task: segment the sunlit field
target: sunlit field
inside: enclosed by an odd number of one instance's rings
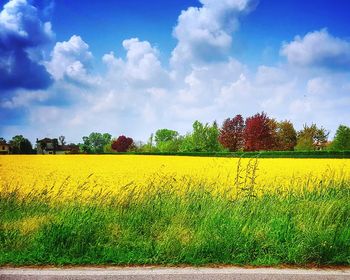
[[[262,265],[285,264],[350,264],[350,160],[334,159],[249,159],[169,156],[101,155],[36,156],[0,156],[0,264],[222,264],[245,264]]]
[[[185,192],[189,188],[203,187],[212,194],[225,194],[235,196],[243,187],[252,187],[255,195],[278,192],[280,194],[291,191],[296,192],[316,188],[321,184],[330,181],[340,181],[350,179],[350,160],[342,159],[249,159],[227,158],[166,156],[108,155],[87,156],[83,155],[65,156],[21,156],[0,156],[1,173],[0,174],[1,182],[0,191],[7,192],[15,189],[23,196],[36,192],[40,193],[44,191],[49,196],[56,200],[69,200],[77,195],[84,199],[95,197],[96,193],[100,195],[123,196],[133,190],[134,195],[141,195],[149,192],[151,188],[156,190],[161,187],[177,193]]]

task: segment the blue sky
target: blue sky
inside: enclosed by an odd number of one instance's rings
[[[22,134],[32,139],[65,135],[68,141],[81,141],[81,137],[93,131],[108,132],[115,136],[125,134],[139,140],[146,140],[150,133],[159,128],[167,127],[186,133],[195,119],[205,122],[216,120],[220,122],[239,113],[245,116],[264,111],[273,118],[292,120],[299,129],[305,123],[314,122],[329,129],[332,135],[339,124],[350,125],[350,33],[349,25],[350,2],[345,0],[323,0],[313,1],[287,0],[283,1],[259,0],[142,1],[138,0],[120,1],[18,0],[0,1],[0,135],[8,139],[17,134]]]

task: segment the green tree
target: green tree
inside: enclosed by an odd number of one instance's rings
[[[193,132],[186,135],[181,143],[180,147],[180,151],[185,152],[217,152],[223,149],[218,139],[220,133],[216,122],[214,122],[212,126],[207,123],[204,126],[200,121],[195,121],[193,125]]]
[[[216,121],[214,121],[212,126],[207,126],[207,130],[206,134],[207,136],[206,149],[208,152],[218,152],[223,149],[222,145],[220,144],[219,139],[220,132]]]
[[[177,152],[179,149],[181,142],[181,137],[179,137],[179,133],[177,131],[166,129],[161,129],[156,131],[155,136],[156,148],[161,152]]]
[[[154,134],[152,133],[149,138],[146,144],[143,144],[139,147],[141,152],[157,152],[158,150],[154,145]]]
[[[314,124],[313,123],[310,127],[305,124],[302,130],[297,133],[297,145],[295,146],[295,150],[303,151],[316,150],[323,150],[326,146],[329,133],[329,132],[324,129],[323,127],[319,128]]]
[[[115,152],[112,148],[111,143],[107,143],[109,144],[105,144],[103,148],[103,153],[115,153]]]
[[[180,136],[174,139],[169,141],[161,142],[157,145],[157,149],[161,152],[178,152],[182,143],[183,139],[184,138]]]
[[[173,140],[177,138],[179,134],[178,133],[177,131],[166,129],[160,129],[156,131],[154,139],[157,145],[162,142],[172,141]]]
[[[348,127],[344,125],[340,125],[337,130],[333,141],[330,148],[332,149],[330,150],[350,150],[350,127]]]
[[[295,146],[295,150],[298,151],[310,151],[315,150],[314,147],[313,138],[306,135],[301,135],[303,136],[299,136],[297,140],[297,145]]]
[[[112,136],[108,133],[101,134],[101,133],[92,132],[89,136],[85,136],[82,138],[84,143],[79,145],[82,152],[89,153],[102,153],[104,152],[104,148],[107,144],[111,144],[111,142]]]
[[[14,154],[32,154],[33,152],[33,148],[31,142],[26,138],[22,136],[24,135],[16,135],[11,139],[9,143],[11,147],[11,152]]]
[[[91,144],[89,138],[90,137],[84,136],[81,138],[83,139],[83,143],[80,143],[79,146],[80,151],[84,153],[92,153],[92,149]]]

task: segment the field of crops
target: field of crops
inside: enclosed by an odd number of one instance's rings
[[[59,200],[70,199],[78,194],[80,198],[85,199],[98,193],[102,195],[115,195],[122,197],[132,190],[137,196],[149,192],[151,187],[157,188],[162,187],[178,193],[185,192],[189,186],[193,188],[201,186],[212,193],[235,195],[241,188],[254,187],[255,194],[272,193],[276,192],[281,193],[315,188],[321,182],[332,180],[339,181],[350,178],[350,159],[252,159],[193,157],[159,156],[136,156],[132,155],[118,156],[109,155],[87,156],[82,155],[72,156],[21,156],[4,156],[0,158],[1,174],[0,192],[5,192],[15,189],[23,195],[35,192],[41,193],[44,191]]]
[[[76,155],[70,156],[0,156],[0,264],[108,264],[175,264],[179,263],[196,264],[220,263],[249,264],[350,264],[350,159],[248,159],[162,156],[112,155]]]

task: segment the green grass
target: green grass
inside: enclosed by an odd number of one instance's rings
[[[320,187],[314,191],[305,191],[301,194],[275,195],[267,195],[257,198],[245,196],[232,200],[226,197],[216,197],[204,191],[200,187],[195,191],[189,191],[183,196],[161,190],[137,202],[131,196],[128,202],[120,203],[111,197],[107,200],[96,200],[87,204],[72,201],[57,205],[50,204],[45,196],[29,196],[24,199],[20,198],[16,192],[0,195],[0,265],[21,265],[50,264],[54,265],[77,264],[116,264],[120,265],[135,264],[190,264],[194,265],[217,264],[239,264],[262,265],[293,264],[350,265],[350,186],[349,181]]]

